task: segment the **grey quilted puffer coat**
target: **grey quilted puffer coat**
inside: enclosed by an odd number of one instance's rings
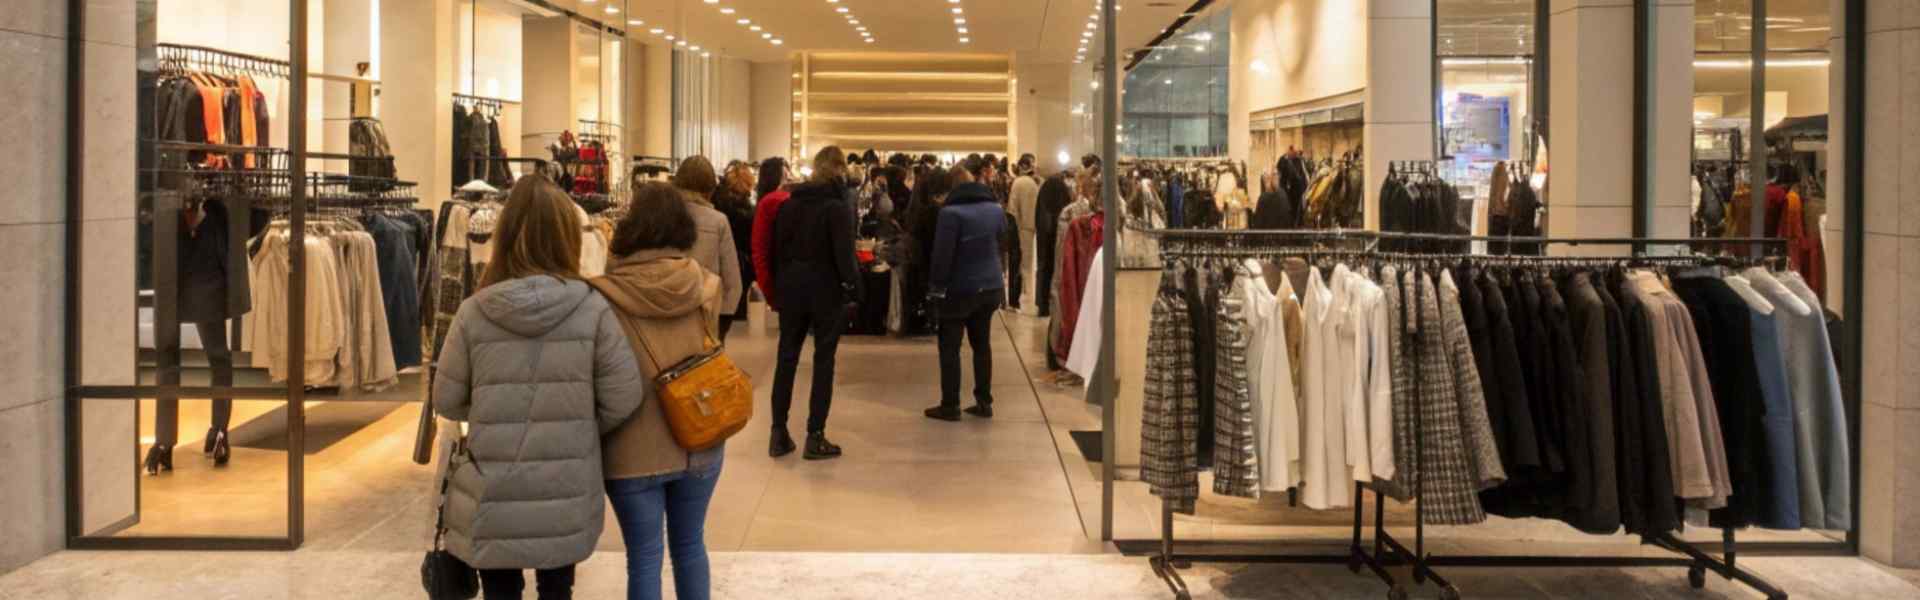
[[[604,507],[601,437],[626,421],[648,393],[631,346],[608,302],[583,282],[536,275],[483,288],[459,307],[440,360],[433,387],[435,411],[449,419],[469,422],[468,450],[450,458],[453,477],[447,500],[447,549],[473,566],[482,569],[558,568],[588,559],[603,529]]]

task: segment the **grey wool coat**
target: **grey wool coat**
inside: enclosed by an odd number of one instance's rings
[[[608,302],[584,282],[537,275],[484,287],[459,307],[440,359],[433,389],[435,410],[446,418],[469,423],[467,450],[449,458],[452,477],[446,507],[447,550],[479,569],[558,568],[588,559],[603,529],[604,511],[601,436],[623,424],[640,405],[648,389],[630,344]]]

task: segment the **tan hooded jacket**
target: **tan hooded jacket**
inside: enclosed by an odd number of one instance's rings
[[[723,296],[721,278],[705,270],[682,250],[650,250],[612,259],[606,275],[589,281],[609,301],[628,336],[644,379],[650,383],[659,372],[705,350],[708,339],[715,339]],[[725,444],[697,453],[689,453],[675,441],[659,402],[645,402],[631,419],[603,439],[605,478],[609,480],[656,476],[704,468],[719,463]]]

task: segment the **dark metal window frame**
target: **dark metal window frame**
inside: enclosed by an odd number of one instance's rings
[[[1864,279],[1864,196],[1865,28],[1865,0],[1846,0],[1840,20],[1844,21],[1843,104],[1844,161],[1840,167],[1846,177],[1844,193],[1843,286],[1845,293],[1840,313],[1843,321],[1841,381],[1848,419],[1852,509],[1854,518],[1844,540],[1825,542],[1739,542],[1741,553],[1784,555],[1860,555],[1863,382],[1864,306],[1861,292]],[[1653,227],[1651,164],[1653,131],[1651,91],[1654,73],[1652,0],[1635,0],[1634,149],[1632,176],[1633,235],[1645,236]],[[1752,164],[1765,164],[1767,154],[1764,133],[1767,52],[1766,27],[1752,27],[1750,91],[1753,101],[1749,156]],[[1765,23],[1769,0],[1751,0],[1750,23]],[[1755,202],[1752,216],[1754,232],[1764,230],[1765,203]],[[1753,190],[1766,189],[1766,169],[1750,169]]]
[[[1849,419],[1853,523],[1844,541],[1738,542],[1734,547],[1739,554],[1767,556],[1856,556],[1860,554],[1862,364],[1864,307],[1861,293],[1864,271],[1864,212],[1865,0],[1846,0],[1842,18],[1845,24],[1844,86],[1845,184],[1844,286],[1846,291],[1842,309],[1844,325],[1843,354],[1851,359],[1839,366]],[[1633,233],[1636,238],[1647,237],[1652,212],[1649,189],[1651,124],[1652,30],[1652,0],[1635,0],[1634,151],[1632,179]],[[1535,0],[1535,41],[1531,105],[1541,125],[1534,134],[1546,138],[1548,132],[1551,35],[1550,0]],[[1125,552],[1138,555],[1158,546],[1159,540],[1113,540],[1113,483],[1118,475],[1110,461],[1103,465],[1102,539],[1120,544]],[[1183,547],[1199,549],[1234,548],[1223,562],[1289,562],[1257,559],[1245,552],[1256,544],[1213,542],[1182,542]],[[1436,29],[1432,41],[1436,157],[1440,153],[1441,67]],[[1133,53],[1132,61],[1137,64],[1151,48],[1177,32],[1197,10],[1211,1],[1203,0],[1145,49]],[[1114,451],[1114,410],[1103,411],[1103,446],[1110,457]],[[1756,22],[1765,18],[1765,0],[1754,0]],[[1762,50],[1755,59],[1755,73],[1764,72],[1766,55]],[[1117,394],[1103,390],[1093,395],[1110,405]],[[1429,0],[1435,29],[1439,18],[1438,0]],[[1113,123],[1107,123],[1103,141],[1110,152]],[[1755,114],[1763,116],[1764,98],[1756,98]],[[1106,36],[1113,36],[1111,20],[1102,24]],[[1754,83],[1759,96],[1764,96],[1763,81]],[[1764,50],[1764,33],[1760,35],[1755,47]]]
[[[296,550],[304,541],[305,375],[301,369],[291,369],[285,387],[202,387],[171,385],[93,386],[81,380],[86,352],[84,343],[85,295],[83,288],[86,167],[83,150],[86,138],[86,0],[68,0],[67,138],[64,300],[67,308],[63,323],[65,538],[68,549],[95,550],[278,551]],[[88,401],[133,401],[137,422],[139,400],[182,396],[282,400],[286,402],[288,464],[285,536],[112,536],[116,532],[139,521],[141,482],[136,474],[134,514],[128,520],[107,529],[105,535],[85,531],[84,412]],[[289,170],[304,173],[307,160],[308,0],[289,0],[288,130]],[[290,253],[288,313],[290,323],[305,322],[305,253]],[[304,243],[307,211],[305,177],[290,177],[290,243],[296,248]],[[138,27],[148,28],[136,35],[136,53],[151,59],[154,51],[153,19],[135,19]],[[304,327],[291,327],[288,334],[289,364],[305,362]],[[156,308],[156,341],[167,331],[176,337],[180,324],[176,311]],[[173,264],[167,269],[154,269],[155,289],[174,287]],[[176,255],[172,240],[155,235],[156,256]],[[139,461],[137,432],[131,458]],[[153,10],[153,3],[141,0],[141,9]],[[136,144],[150,143],[137,135]]]

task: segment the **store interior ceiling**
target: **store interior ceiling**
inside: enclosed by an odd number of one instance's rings
[[[1097,33],[1098,0],[531,0],[481,0],[520,8],[533,15],[540,4],[573,11],[615,27],[625,27],[630,38],[677,44],[722,56],[760,62],[784,62],[794,51],[873,51],[947,53],[1019,53],[1047,62],[1073,62],[1088,32]],[[1508,56],[1533,54],[1535,0],[1437,0],[1441,53],[1448,56]],[[1767,0],[1769,45],[1775,52],[1824,51],[1831,33],[1831,0]],[[1702,53],[1749,51],[1753,0],[1697,0],[1695,10],[1696,49]],[[1119,0],[1121,53],[1142,48],[1192,5],[1191,0]],[[1232,0],[1221,0],[1206,11],[1231,10]],[[1089,57],[1098,53],[1098,43],[1091,43]]]
[[[550,4],[626,27],[632,39],[685,41],[715,55],[761,62],[784,62],[793,51],[860,51],[1031,54],[1046,62],[1072,62],[1097,8],[1097,0],[717,0],[546,0]],[[1122,49],[1143,46],[1191,5],[1191,0],[1119,0]]]

